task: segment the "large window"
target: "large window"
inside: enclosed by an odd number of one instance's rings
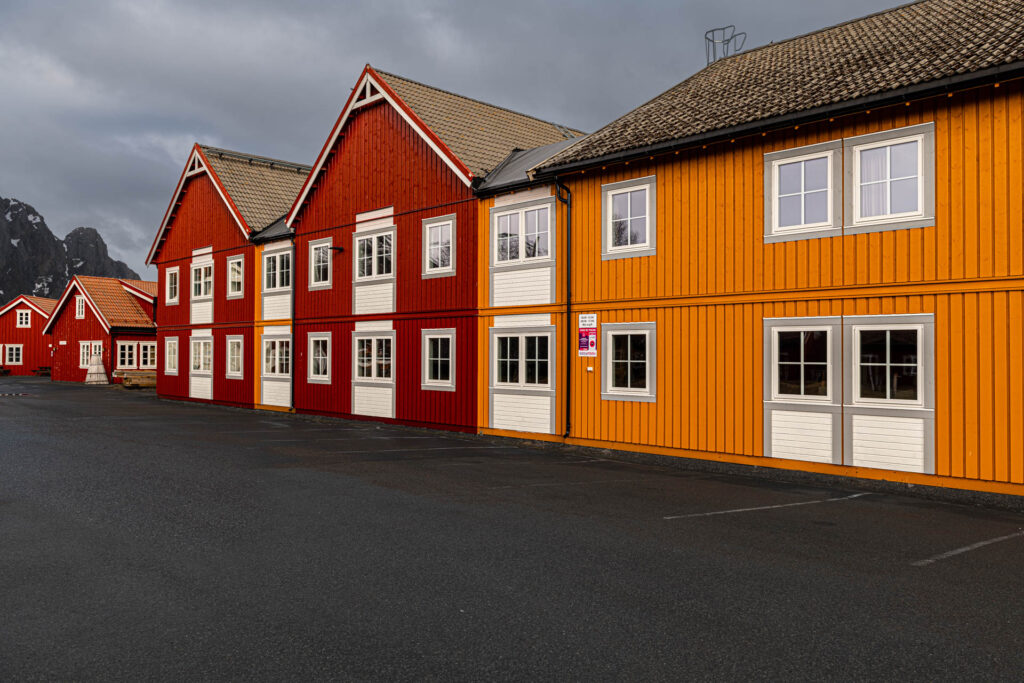
[[[603,391],[602,397],[611,400],[624,400],[653,401],[655,397],[656,327],[655,323],[616,323],[602,325],[604,338]]]
[[[455,385],[455,328],[429,329],[422,331],[422,356],[423,360],[422,389],[435,390],[453,390]]]
[[[393,272],[393,232],[362,237],[356,234],[356,279],[361,280],[390,277]]]
[[[292,280],[292,257],[290,252],[279,252],[281,253],[265,254],[264,259],[264,285],[266,291],[290,289]]]
[[[178,375],[178,338],[165,338],[165,357],[164,374],[169,375]]]
[[[309,248],[310,274],[309,289],[326,289],[332,287],[332,239],[328,238],[310,243]]]
[[[775,227],[777,231],[801,230],[821,227],[831,225],[831,209],[830,184],[832,157],[831,151],[821,154],[775,163],[776,199]]]
[[[16,311],[16,327],[21,328],[31,328],[31,310],[26,309]]]
[[[308,341],[308,380],[313,383],[329,383],[331,378],[331,371],[330,334],[326,333],[309,334]]]
[[[886,143],[878,143],[855,148],[857,176],[855,186],[857,211],[855,220],[872,220],[921,216],[921,142],[919,136]]]
[[[227,274],[228,278],[227,285],[227,298],[240,298],[244,296],[244,256],[238,256],[227,259]]]
[[[425,219],[423,224],[424,258],[424,268],[423,273],[425,277],[454,274],[455,265],[455,229],[456,223],[454,214],[440,218]]]
[[[4,346],[5,362],[6,365],[22,365],[23,361],[23,345],[9,344]]]
[[[291,376],[291,341],[286,339],[263,340],[263,374],[268,377],[283,376]]]
[[[854,380],[857,392],[855,399],[862,402],[894,402],[919,403],[921,399],[920,373],[920,360],[921,330],[919,326],[866,327],[859,326],[854,328],[854,350],[856,366]]]
[[[498,334],[495,339],[496,347],[496,373],[495,380],[497,386],[518,386],[532,388],[545,388],[551,385],[550,365],[551,361],[551,338],[549,334]]]
[[[212,298],[213,294],[213,263],[200,264],[193,265],[191,270],[192,276],[192,300],[206,300]]]
[[[136,352],[137,348],[137,343],[133,342],[118,342],[118,369],[133,369],[137,368]]]
[[[495,261],[499,264],[506,264],[548,259],[551,254],[551,228],[550,224],[551,212],[549,205],[526,207],[502,213],[498,213],[494,215]]]
[[[230,336],[226,338],[226,377],[230,379],[242,379],[244,375],[243,368],[243,347],[244,339],[240,336]]]
[[[76,303],[75,316],[76,319],[83,319],[85,316],[85,296],[76,296],[75,305]]]
[[[167,269],[165,277],[165,305],[176,305],[179,301],[179,268],[175,267]]]
[[[776,367],[774,393],[776,397],[826,399],[831,395],[830,387],[831,367],[830,362],[831,352],[829,327],[800,329],[796,328],[776,329],[774,350]]]
[[[212,373],[213,343],[211,339],[193,339],[191,342],[191,374],[200,375],[207,375]]]
[[[392,358],[392,337],[356,337],[355,354],[356,376],[357,380],[391,382],[393,377]]]
[[[655,193],[655,178],[651,176],[602,186],[602,203],[603,229],[602,242],[604,259],[650,255],[655,253],[656,210]]]

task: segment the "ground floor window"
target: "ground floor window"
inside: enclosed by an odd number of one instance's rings
[[[454,327],[445,329],[427,329],[422,331],[422,355],[423,361],[421,388],[429,390],[447,390],[454,389],[455,383],[455,340],[456,336]]]
[[[356,337],[355,353],[356,378],[363,380],[392,381],[392,337],[375,336],[373,337]]]
[[[79,354],[80,352],[79,365],[80,369],[88,369],[90,365],[93,356],[102,356],[102,343],[93,341],[91,342],[79,342]]]
[[[786,328],[774,328],[773,353],[775,366],[774,393],[778,398],[783,396],[812,399],[826,399],[830,396],[831,358],[831,332],[829,327]]]
[[[133,342],[130,343],[118,342],[118,369],[133,369],[137,368],[136,354],[137,344]]]
[[[165,341],[165,374],[172,375],[176,375],[178,371],[178,338],[167,338]]]
[[[496,334],[496,384],[504,386],[544,387],[550,386],[551,341],[550,334]]]
[[[156,342],[141,342],[139,345],[139,365],[141,369],[155,369],[157,366],[157,346]]]
[[[228,337],[226,341],[226,377],[230,378],[239,379],[243,377],[243,337]]]
[[[330,349],[330,335],[326,333],[309,334],[308,341],[308,381],[318,383],[329,383],[331,376]]]
[[[212,367],[213,343],[211,339],[195,339],[191,341],[191,366],[192,374],[207,374],[212,373]]]
[[[9,344],[5,346],[4,354],[5,365],[21,365],[23,362],[23,345]]]
[[[920,398],[920,375],[919,371],[921,334],[920,326],[857,326],[854,330],[855,385],[857,389],[856,399],[861,402],[901,402],[917,404]]]
[[[291,376],[291,341],[287,339],[265,339],[263,343],[263,374],[268,377],[283,376]]]
[[[635,323],[609,323],[602,326],[604,338],[604,361],[602,369],[602,398],[609,400],[655,401],[656,373],[656,323],[639,322]]]

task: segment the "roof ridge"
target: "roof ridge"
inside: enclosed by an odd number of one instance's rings
[[[488,102],[424,83],[401,75],[377,69],[369,65],[376,73],[382,76],[390,76],[396,78],[455,97],[497,109],[555,127],[564,135],[566,131],[581,134],[570,137],[566,135],[566,139],[573,139],[587,135],[580,130],[561,124],[518,111],[499,105],[493,104]]]
[[[195,143],[202,149],[204,153],[211,152],[217,155],[231,157],[244,161],[254,161],[272,166],[277,165],[289,166],[299,170],[303,170],[307,172],[311,170],[311,166],[306,165],[275,158],[241,152],[202,144],[203,143]]]

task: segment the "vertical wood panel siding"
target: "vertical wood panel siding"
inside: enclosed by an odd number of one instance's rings
[[[0,348],[0,366],[9,370],[11,375],[32,375],[38,367],[53,367],[50,349],[51,335],[43,335],[42,331],[49,320],[22,303],[16,306],[0,317]],[[11,344],[22,346],[22,365],[7,365],[5,347]],[[30,328],[17,328],[17,314],[19,310],[31,310]]]
[[[58,317],[52,329],[52,343],[54,347],[54,362],[51,373],[51,379],[55,381],[84,382],[88,371],[79,367],[79,341],[100,341],[104,344],[102,359],[109,380],[113,381],[112,372],[112,362],[115,358],[111,336],[104,329],[101,323],[88,305],[83,319],[75,319],[75,291],[69,299],[59,311],[53,311]],[[60,341],[65,341],[66,345],[60,345]]]

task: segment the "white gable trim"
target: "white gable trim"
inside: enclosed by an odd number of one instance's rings
[[[12,309],[19,305],[23,305],[27,306],[43,317],[44,319],[48,319],[51,315],[46,313],[23,295],[19,295],[7,305],[0,309],[0,316],[4,315]]]
[[[82,287],[76,276],[67,286],[61,298],[55,307],[52,315],[43,329],[41,334],[50,334],[52,326],[59,316],[58,314],[66,303],[72,291],[78,291],[80,295],[84,297],[87,304],[100,321],[106,333],[110,334],[110,325],[93,301],[90,295],[86,289]]]

